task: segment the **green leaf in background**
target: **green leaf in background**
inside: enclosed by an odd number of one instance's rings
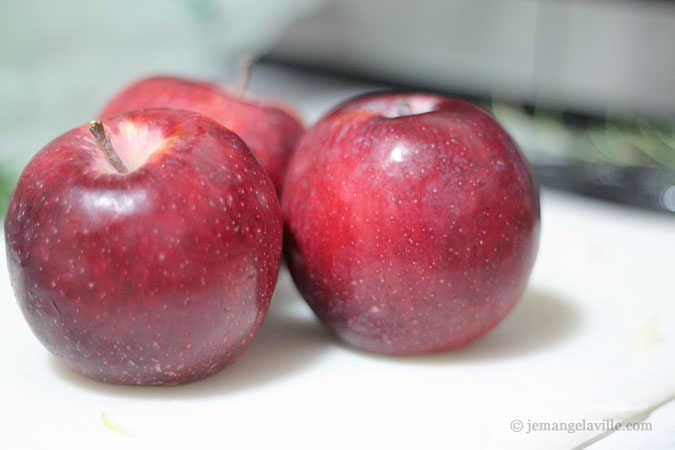
[[[4,168],[0,167],[0,217],[4,217],[8,203],[11,192],[14,185],[14,177]]]
[[[500,102],[493,102],[490,110],[521,146],[527,157],[533,162],[548,157],[560,157],[581,162],[602,163],[620,166],[657,167],[668,169],[675,169],[675,122],[657,124],[640,119],[626,116],[614,117],[607,116],[602,120],[596,120],[584,125],[566,122],[560,112],[555,110],[536,109],[531,113],[520,107]]]

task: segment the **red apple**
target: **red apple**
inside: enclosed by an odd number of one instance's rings
[[[131,85],[115,96],[102,112],[101,118],[127,111],[151,107],[162,107],[195,111],[215,119],[234,131],[246,142],[268,172],[279,193],[282,185],[285,169],[293,149],[304,129],[297,115],[288,108],[270,103],[249,99],[234,91],[228,91],[213,83],[188,80],[172,77],[155,77],[139,81]]]
[[[217,122],[193,112],[164,109],[151,109],[114,116],[91,125],[92,134],[85,124],[64,134],[45,146],[24,169],[9,205],[5,225],[7,256],[12,285],[24,316],[42,344],[79,374],[106,382],[139,385],[176,384],[202,378],[233,362],[254,338],[266,314],[280,266],[282,230],[280,210],[272,181],[241,139]]]
[[[540,226],[538,193],[528,165],[517,146],[491,115],[468,103],[436,95],[414,94],[371,94],[343,103],[312,127],[300,141],[288,167],[282,200],[286,234],[286,259],[297,287],[320,319],[342,339],[358,349],[389,354],[419,354],[461,347],[488,333],[509,313],[523,292],[536,256]]]

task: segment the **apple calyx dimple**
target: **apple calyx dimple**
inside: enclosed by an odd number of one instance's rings
[[[97,145],[101,151],[105,154],[112,166],[116,169],[118,173],[123,174],[128,172],[128,169],[115,150],[105,129],[101,121],[97,120],[94,120],[89,123],[89,129],[93,136],[95,137]]]

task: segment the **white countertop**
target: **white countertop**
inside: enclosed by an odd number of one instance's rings
[[[3,363],[0,372],[0,442],[3,448],[171,448],[207,446],[221,448],[364,448],[573,448],[598,439],[590,448],[675,448],[675,404],[667,402],[675,395],[675,306],[673,288],[673,256],[675,252],[675,219],[671,216],[632,209],[546,190],[542,194],[542,236],[539,254],[526,294],[505,321],[488,336],[468,347],[444,354],[407,358],[380,357],[351,350],[327,334],[298,295],[285,268],[262,332],[236,364],[201,382],[172,388],[147,388],[112,386],[84,379],[63,366],[41,346],[23,319],[8,282],[3,239],[0,245],[0,351]],[[317,97],[299,95],[298,85],[264,83],[264,76],[253,87],[295,99],[309,122],[355,88],[341,87]],[[579,424],[601,427],[609,420],[649,423],[652,431],[619,431],[600,437],[604,431],[527,431],[529,423]],[[512,432],[516,420],[522,421],[524,431]]]
[[[215,443],[220,447],[237,448],[293,444],[295,448],[351,448],[355,443],[424,448],[571,448],[596,438],[601,432],[511,432],[511,421],[558,422],[644,420],[652,425],[652,431],[619,431],[596,443],[595,448],[634,448],[651,442],[654,448],[674,448],[675,405],[669,403],[649,416],[650,410],[675,395],[675,308],[672,289],[672,256],[675,252],[675,229],[672,217],[642,212],[544,190],[542,198],[542,238],[539,256],[526,294],[509,317],[491,334],[467,348],[443,354],[410,358],[379,357],[345,348],[323,330],[296,292],[284,270],[266,322],[250,348],[233,366],[201,382],[173,388],[142,388],[111,386],[88,380],[69,371],[41,346],[25,323],[11,291],[4,257],[0,259],[0,352],[3,356],[3,369],[0,373],[0,440],[5,448],[121,448],[163,445],[169,447]]]

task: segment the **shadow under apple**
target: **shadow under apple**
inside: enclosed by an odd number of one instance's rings
[[[50,364],[57,376],[81,387],[112,395],[119,395],[136,397],[185,398],[220,395],[252,388],[278,380],[315,362],[327,350],[333,348],[334,339],[312,314],[295,289],[287,272],[282,270],[268,314],[260,331],[244,354],[230,366],[215,374],[197,382],[177,386],[159,387],[128,386],[107,384],[89,379],[74,372],[59,360],[50,354]]]
[[[512,312],[489,334],[472,344],[456,350],[435,354],[407,357],[395,357],[362,352],[340,343],[310,312],[293,285],[288,272],[283,270],[268,315],[260,332],[246,352],[231,366],[216,374],[194,383],[169,387],[140,387],[111,385],[88,379],[72,371],[53,356],[49,356],[52,368],[58,376],[81,387],[113,395],[123,395],[137,397],[174,398],[187,398],[220,395],[243,390],[274,382],[317,362],[322,354],[340,347],[344,350],[355,353],[362,357],[375,358],[399,364],[477,364],[507,358],[513,358],[530,353],[542,351],[563,341],[574,333],[581,323],[580,313],[566,300],[558,295],[541,289],[533,288],[527,290]]]
[[[570,302],[557,294],[538,288],[529,288],[508,316],[494,329],[482,338],[464,347],[450,351],[418,356],[392,356],[371,354],[352,349],[343,344],[343,347],[367,357],[376,357],[400,364],[472,364],[516,357],[530,353],[542,351],[563,341],[574,333],[581,323],[581,314]]]

